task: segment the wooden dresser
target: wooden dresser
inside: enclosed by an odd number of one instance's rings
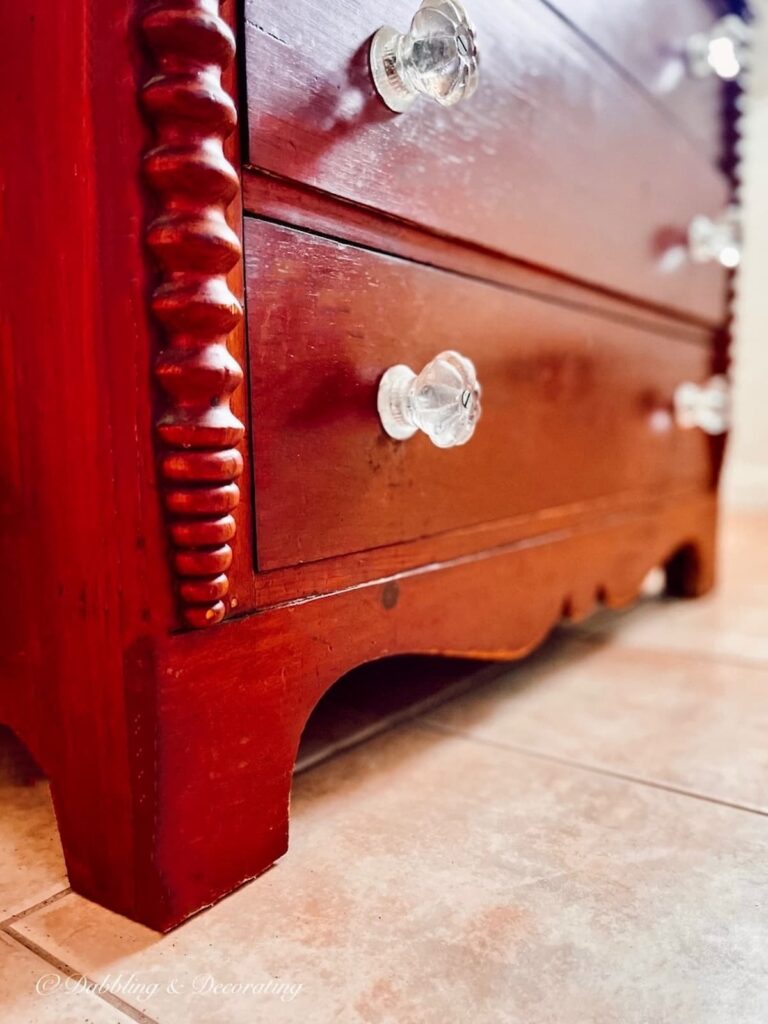
[[[537,646],[557,622],[632,601],[651,567],[665,566],[670,593],[695,597],[713,583],[717,484],[728,421],[728,275],[739,259],[738,222],[732,202],[734,112],[746,31],[739,5],[702,0],[467,0],[467,11],[448,0],[129,0],[5,4],[4,104],[2,426],[2,613],[0,711],[49,775],[71,883],[78,892],[156,928],[166,929],[270,866],[287,848],[291,776],[301,730],[319,698],[340,676],[361,663],[405,651],[513,660]]]

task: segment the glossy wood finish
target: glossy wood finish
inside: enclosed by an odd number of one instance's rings
[[[618,3],[590,0],[546,0],[575,27],[593,42],[603,56],[621,67],[638,83],[672,116],[681,129],[713,164],[723,165],[728,154],[724,117],[726,90],[722,81],[714,76],[699,80],[690,75],[685,56],[686,41],[695,34],[705,32],[726,12],[728,4],[719,0],[687,0],[671,3],[667,0],[622,0]]]
[[[245,231],[256,495],[258,564],[262,570],[357,551],[544,509],[621,494],[662,493],[674,487],[705,487],[710,473],[707,441],[700,432],[676,430],[670,413],[675,387],[684,380],[704,381],[711,373],[711,355],[706,344],[680,342],[461,277],[249,219]],[[474,361],[483,389],[483,416],[471,442],[457,449],[439,450],[422,435],[401,443],[385,437],[376,412],[377,384],[387,367],[404,361],[418,371],[444,348],[456,348]]]
[[[464,275],[513,287],[557,302],[598,312],[603,316],[654,327],[667,335],[692,339],[702,337],[701,323],[672,311],[660,311],[645,303],[623,299],[598,286],[587,286],[483,248],[432,233],[371,208],[366,208],[313,188],[246,167],[243,171],[243,202],[247,210],[266,219],[297,227],[331,239],[347,241],[384,253],[402,257],[411,261],[455,271]]]
[[[140,98],[156,137],[144,156],[144,173],[153,194],[152,212],[145,239],[162,272],[152,295],[152,309],[164,332],[164,343],[154,370],[166,398],[156,427],[162,447],[160,467],[180,605],[184,623],[197,627],[215,624],[224,617],[236,523],[232,514],[241,498],[237,482],[244,465],[239,449],[245,429],[231,409],[230,396],[244,379],[241,367],[228,348],[228,340],[243,319],[242,307],[227,278],[240,263],[242,250],[238,234],[227,222],[227,213],[240,191],[238,174],[224,154],[224,144],[236,125],[237,113],[231,96],[222,85],[222,74],[234,57],[235,41],[231,29],[218,14],[218,0],[197,0],[181,6],[174,0],[155,0],[144,9],[140,27],[151,57]]]
[[[27,5],[4,4],[1,23],[10,44],[0,66],[2,135],[8,156],[3,162],[3,209],[0,440],[1,473],[0,574],[5,583],[0,620],[0,719],[13,727],[53,780],[57,817],[70,875],[113,905],[128,905],[136,898],[136,848],[152,834],[147,825],[138,839],[136,778],[144,771],[152,772],[152,643],[170,628],[175,618],[155,476],[152,342],[147,313],[147,272],[142,235],[145,207],[138,176],[146,137],[136,97],[137,55],[132,3],[86,4],[39,0],[32,12]]]
[[[718,267],[690,265],[679,250],[689,221],[698,212],[717,212],[727,203],[727,183],[659,111],[540,0],[499,4],[497,0],[476,0],[469,6],[477,28],[482,65],[480,89],[471,100],[449,110],[421,101],[405,115],[391,114],[375,95],[366,66],[367,41],[383,20],[406,28],[415,9],[413,0],[320,3],[308,0],[289,5],[273,0],[248,0],[245,5],[249,160],[254,165],[425,226],[440,234],[462,239],[694,316],[720,321],[724,314],[724,275]]]
[[[162,494],[168,479],[157,463],[156,424],[169,398],[155,391],[155,367],[167,343],[151,310],[158,269],[145,243],[154,215],[140,171],[159,125],[145,120],[138,93],[155,66],[140,30],[146,0],[77,4],[40,0],[34,8],[6,4],[2,21],[11,45],[0,68],[2,135],[9,153],[3,167],[2,319],[0,323],[0,571],[5,587],[0,620],[0,720],[13,727],[49,776],[70,880],[75,891],[154,927],[169,928],[270,865],[285,849],[290,779],[298,737],[316,699],[345,671],[364,661],[407,650],[517,658],[539,641],[561,614],[579,618],[599,600],[613,605],[633,598],[648,567],[667,562],[671,589],[680,594],[698,594],[711,586],[714,562],[715,493],[722,443],[709,446],[706,478],[683,477],[674,493],[647,491],[518,516],[292,568],[255,574],[252,466],[260,458],[248,435],[237,449],[246,452],[227,600],[234,617],[208,630],[179,631],[175,575]],[[550,292],[555,325],[563,314],[653,336],[653,352],[665,346],[719,358],[724,346],[700,330],[519,266],[502,267],[503,257],[428,234],[422,246],[412,225],[387,237],[407,244],[422,263],[438,258],[467,274]],[[218,13],[236,31],[233,2],[170,0],[162,8],[214,22]],[[287,310],[267,303],[254,279],[249,293],[249,316],[286,318]],[[382,238],[380,219],[350,216],[350,231]],[[234,417],[250,425],[246,387],[230,394]],[[226,340],[236,361],[246,361],[242,321]],[[181,26],[173,35],[173,54],[196,39]],[[223,145],[228,160],[238,167],[236,132]],[[232,294],[238,297],[241,269],[237,263],[227,277]],[[234,64],[223,75],[226,92],[236,97]],[[235,196],[226,218],[239,231],[239,197]],[[308,506],[300,528],[311,533],[317,508]],[[190,268],[166,263],[164,273],[186,275]],[[163,50],[162,71],[173,71],[175,59]],[[189,123],[177,124],[180,138],[188,139]],[[309,202],[295,216],[315,216]]]

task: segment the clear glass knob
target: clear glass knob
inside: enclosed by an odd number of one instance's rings
[[[481,413],[480,398],[481,390],[473,363],[456,351],[446,351],[439,354],[417,375],[408,367],[402,364],[391,367],[384,374],[379,385],[377,406],[382,425],[388,435],[397,440],[404,440],[413,436],[419,430],[423,431],[437,447],[448,448],[465,444],[472,436]]]
[[[699,428],[709,435],[719,435],[725,433],[729,428],[731,420],[731,397],[730,388],[727,378],[722,375],[715,375],[703,386],[689,381],[679,385],[674,396],[675,417],[678,426],[683,429]]]
[[[736,79],[748,63],[751,32],[748,24],[739,16],[731,14],[725,16],[716,22],[709,31],[691,36],[686,42],[686,55],[690,72],[694,77],[703,78],[713,75],[727,81]]]
[[[698,215],[691,221],[688,231],[688,248],[691,259],[697,263],[719,262],[723,266],[729,269],[735,269],[741,262],[742,246],[741,215],[738,207],[730,206],[718,217],[713,219],[705,215]]]
[[[399,113],[408,110],[420,93],[445,106],[450,106],[474,93],[478,80],[478,56],[475,33],[461,3],[456,0],[423,0],[406,35],[388,26],[381,27],[373,37],[370,50],[370,67],[377,91],[390,109]]]

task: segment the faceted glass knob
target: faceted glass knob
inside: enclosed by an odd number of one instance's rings
[[[736,206],[730,206],[718,217],[713,219],[705,215],[698,215],[691,221],[688,231],[688,247],[690,256],[693,262],[700,263],[718,262],[727,269],[734,269],[740,264],[742,252],[742,236],[740,211]]]
[[[737,15],[727,15],[715,23],[709,32],[697,33],[688,39],[686,45],[686,54],[690,73],[697,78],[704,78],[713,75],[727,81],[735,80],[748,64],[751,32],[749,25]]]
[[[423,0],[406,35],[388,26],[381,27],[373,37],[370,52],[370,67],[377,91],[390,109],[397,112],[406,112],[420,93],[447,107],[471,95],[478,83],[478,56],[475,33],[462,5],[456,0]]]
[[[405,440],[421,429],[438,448],[448,448],[465,444],[472,436],[481,413],[480,398],[481,391],[473,362],[454,351],[446,351],[439,354],[417,375],[406,365],[396,365],[387,370],[381,380],[378,393],[378,410],[382,425],[388,435],[397,440]]]
[[[674,395],[675,417],[678,426],[683,429],[699,428],[707,434],[714,436],[725,433],[729,428],[731,420],[731,397],[729,383],[723,375],[715,375],[704,386],[691,382],[686,382],[678,386]]]

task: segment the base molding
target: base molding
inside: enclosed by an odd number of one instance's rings
[[[521,540],[499,551],[352,588],[310,601],[291,603],[227,622],[216,629],[173,635],[136,652],[126,704],[130,762],[125,773],[118,764],[106,765],[116,797],[113,807],[88,806],[93,794],[65,783],[73,776],[49,761],[53,795],[72,887],[77,892],[153,928],[167,930],[266,869],[287,850],[290,789],[299,740],[312,709],[332,684],[357,665],[394,654],[421,653],[515,660],[537,647],[562,617],[583,618],[599,605],[619,608],[635,599],[649,570],[665,565],[670,592],[695,597],[713,586],[716,510],[714,494],[658,503],[654,509],[607,516],[572,529]],[[116,853],[95,841],[89,815],[109,814],[132,837],[133,849]]]

